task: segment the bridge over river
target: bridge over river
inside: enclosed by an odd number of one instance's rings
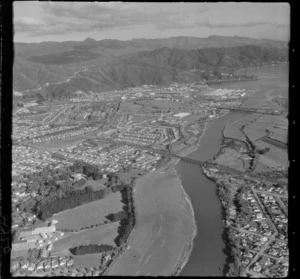
[[[240,175],[245,176],[243,175],[251,174],[251,177],[254,177],[259,178],[259,176],[251,172],[251,173],[248,171],[241,171],[230,168],[223,165],[213,163],[205,161],[205,162],[197,160],[190,158],[177,155],[171,152],[169,152],[169,155],[173,157],[177,158],[183,161],[184,162],[200,166],[201,167],[212,167],[219,170],[236,175]]]
[[[250,112],[262,114],[271,115],[280,115],[283,113],[287,113],[287,111],[279,111],[274,109],[264,108],[256,108],[246,107],[228,106],[216,106],[216,108],[232,110],[233,111],[239,111]]]

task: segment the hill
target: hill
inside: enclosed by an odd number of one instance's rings
[[[35,44],[16,44],[16,55],[14,67],[14,90],[25,92],[25,96],[38,94],[50,98],[68,98],[77,90],[98,92],[146,84],[168,84],[175,81],[194,81],[200,79],[199,71],[209,69],[220,68],[235,69],[253,66],[272,61],[288,61],[288,52],[285,42],[238,37],[228,37],[212,36],[208,38],[177,37],[165,39],[136,39],[129,41],[107,40],[98,41],[88,38],[82,42],[47,42]],[[204,45],[220,45],[217,47],[209,47],[203,48]],[[252,41],[254,45],[246,45]],[[224,46],[233,45],[229,47]]]

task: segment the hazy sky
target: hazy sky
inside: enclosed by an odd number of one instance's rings
[[[284,40],[289,40],[290,6],[286,3],[190,3],[178,2],[174,3],[108,2],[91,3],[75,2],[45,2],[25,1],[23,2],[14,2],[14,22],[15,34],[14,41],[21,42],[59,41],[74,40],[82,40],[88,37],[98,40],[105,39],[111,39],[128,40],[134,38],[157,38],[179,36],[207,37],[211,35],[238,36]]]

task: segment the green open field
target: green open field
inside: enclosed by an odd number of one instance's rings
[[[264,126],[252,125],[250,126],[252,127],[248,127],[244,129],[244,131],[251,141],[254,142],[263,137],[267,135],[268,133],[266,131]]]
[[[224,148],[222,153],[217,157],[216,162],[219,164],[235,169],[240,171],[244,171],[249,168],[249,161],[243,159],[245,158],[242,157],[247,157],[242,155],[236,150],[228,147],[229,148]]]
[[[57,230],[66,229],[76,230],[101,223],[103,224],[106,219],[105,216],[111,213],[116,213],[122,210],[123,203],[121,201],[121,195],[119,191],[114,193],[110,193],[106,198],[96,201],[85,204],[80,206],[73,209],[66,210],[62,212],[53,215],[53,219],[57,220],[58,222],[56,225]]]
[[[247,135],[250,139],[253,142],[269,134],[266,130],[267,129],[268,129],[272,131],[274,130],[274,126],[279,125],[281,125],[286,126],[287,124],[286,119],[282,117],[265,115],[263,115],[260,117],[252,123],[249,124],[244,130]],[[277,129],[278,133],[274,134],[276,138],[276,134],[279,138],[284,138],[284,131],[283,133],[283,137],[278,134],[283,131],[281,129]]]
[[[185,105],[179,102],[174,102],[167,100],[144,100],[140,101],[136,101],[136,104],[153,107],[166,109],[171,108],[180,108],[185,106]]]
[[[121,103],[120,106],[120,110],[126,112],[135,112],[139,110],[141,110],[139,109],[143,106],[142,105],[138,105],[131,102],[123,102],[125,103]]]
[[[245,138],[243,134],[239,129],[237,125],[227,124],[225,128],[223,133],[225,137],[241,140],[243,140]]]
[[[75,269],[76,268],[79,269],[86,268],[90,268],[99,267],[100,263],[100,258],[102,254],[103,253],[96,253],[94,254],[85,255],[79,256],[73,256]]]
[[[288,138],[288,130],[286,129],[278,128],[273,126],[269,128],[269,131],[272,133],[269,137],[281,142],[287,144]]]
[[[115,246],[114,240],[118,234],[117,229],[118,231],[119,222],[116,222],[105,225],[101,227],[91,229],[76,233],[73,233],[53,243],[53,251],[57,251],[63,254],[69,254],[69,248],[76,247],[81,245],[98,244],[96,245],[105,244]]]
[[[263,141],[259,141],[255,143],[261,149],[269,147],[270,151],[264,154],[259,156],[259,162],[267,166],[268,167],[276,167],[280,166],[284,167],[288,167],[288,157],[287,150],[284,150],[273,145],[265,142]]]

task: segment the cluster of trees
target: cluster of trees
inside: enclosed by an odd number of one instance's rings
[[[40,254],[39,250],[34,248],[35,249],[29,249],[27,254],[26,258],[29,262],[33,262],[37,260],[38,259]]]
[[[83,255],[87,254],[100,253],[109,251],[114,250],[114,247],[109,245],[103,244],[99,245],[91,244],[90,245],[74,247],[69,249],[70,252],[74,255]]]
[[[45,220],[49,218],[54,214],[64,210],[73,208],[79,206],[83,204],[104,198],[107,194],[106,189],[101,189],[97,191],[93,191],[93,189],[90,185],[81,190],[72,191],[68,192],[63,196],[55,199],[50,197],[40,203],[37,208],[37,215],[41,220]]]
[[[227,203],[227,207],[229,207],[233,205],[233,199],[231,198],[229,190],[224,186],[223,185],[219,185],[217,189],[219,198],[220,198],[220,200],[226,203]]]
[[[221,72],[218,68],[215,68],[212,72],[209,70],[208,69],[201,73],[201,78],[204,80],[210,80],[213,76],[213,78],[222,79]]]
[[[103,175],[99,168],[95,165],[93,165],[86,163],[82,161],[77,161],[71,166],[71,170],[76,173],[81,173],[85,174],[88,178],[93,178],[94,180],[98,180],[102,178]]]
[[[106,215],[108,216],[104,216],[110,221],[113,222],[117,222],[122,220],[123,219],[127,219],[129,215],[127,211],[121,211],[117,213],[113,213]]]
[[[236,232],[234,230],[230,228],[226,228],[224,234],[225,232],[226,236],[225,243],[229,250],[229,256],[227,260],[228,264],[228,271],[226,275],[227,276],[233,277],[237,277],[239,274],[239,270],[241,265],[240,260],[240,255],[239,248],[236,241],[234,233]]]
[[[86,183],[85,179],[81,179],[77,181],[71,181],[70,176],[74,173],[82,173],[96,180],[102,178],[102,174],[98,167],[85,163],[81,161],[76,161],[73,165],[65,168],[59,168],[55,169],[48,167],[45,168],[40,171],[34,173],[26,174],[23,179],[20,179],[19,182],[25,182],[28,188],[30,188],[30,192],[36,191],[37,195],[35,198],[32,198],[25,202],[23,202],[18,205],[21,211],[36,213],[37,207],[45,198],[48,200],[59,199],[67,193],[72,191],[77,188],[82,186]],[[56,156],[60,157],[60,155],[55,153],[54,157]]]
[[[81,228],[77,230],[73,229],[60,229],[60,231],[65,232],[77,232],[88,229],[99,227],[103,225],[103,223],[99,223],[97,224],[93,224],[89,226],[83,227],[81,227]],[[104,221],[105,224],[108,221]]]
[[[110,187],[113,193],[118,192],[116,191],[120,191],[126,187],[126,185],[122,183],[121,184],[113,186]]]
[[[239,189],[236,198],[236,207],[238,216],[237,221],[239,224],[243,224],[247,222],[247,220],[250,220],[251,216],[251,208],[250,210],[249,205],[242,197],[242,195],[247,192],[251,188],[248,186],[242,187],[244,188]]]
[[[262,155],[270,151],[270,149],[271,148],[267,147],[262,149],[257,149],[256,152],[261,155]]]

